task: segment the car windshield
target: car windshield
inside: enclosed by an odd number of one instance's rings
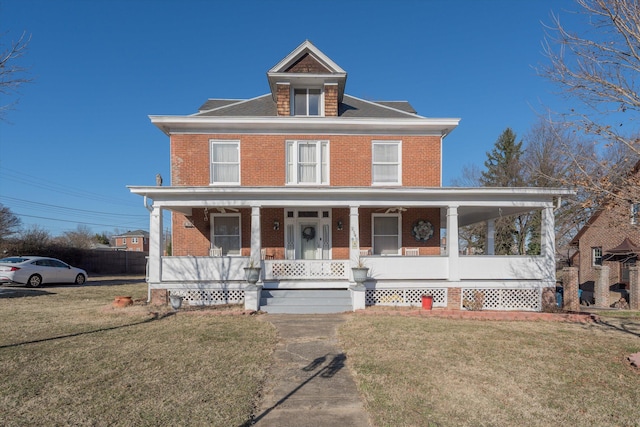
[[[29,258],[17,257],[10,257],[6,258],[0,259],[0,263],[12,263],[10,264],[17,263],[21,263],[29,260]]]

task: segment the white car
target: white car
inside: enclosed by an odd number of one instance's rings
[[[38,287],[43,284],[56,283],[74,283],[78,285],[84,284],[88,276],[85,270],[71,266],[59,260],[54,258],[35,256],[17,256],[0,259],[0,283],[19,284],[25,284],[30,287]]]

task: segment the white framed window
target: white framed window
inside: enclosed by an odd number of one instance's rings
[[[287,184],[316,185],[328,185],[329,167],[328,161],[329,155],[329,141],[287,141],[286,153],[287,165]]]
[[[323,116],[323,98],[321,89],[313,88],[294,88],[293,91],[292,102],[293,104],[291,108],[292,115],[297,116]]]
[[[375,185],[401,184],[401,177],[402,169],[401,160],[402,156],[401,149],[401,141],[372,141],[372,183]]]
[[[640,224],[640,203],[632,203],[631,206],[630,224],[635,225]]]
[[[210,180],[211,184],[234,185],[240,184],[240,141],[210,140],[210,147],[211,175]]]
[[[601,266],[602,264],[602,247],[593,247],[592,250],[592,266]]]
[[[125,245],[126,245],[126,239],[124,236],[122,239],[122,244]]]
[[[400,255],[402,246],[401,237],[401,216],[398,214],[372,214],[373,255]]]
[[[241,229],[240,214],[232,213],[234,214],[215,214],[210,216],[211,222],[211,240],[212,248],[220,249],[223,256],[239,256],[241,253]]]
[[[136,237],[132,237],[132,244],[137,244],[138,242],[138,238]]]

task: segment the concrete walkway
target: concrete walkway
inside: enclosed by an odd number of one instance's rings
[[[346,320],[345,316],[337,314],[327,315],[267,315],[260,316],[261,320],[271,322],[277,329],[279,338],[270,374],[266,384],[261,405],[256,412],[255,425],[263,427],[271,426],[284,427],[310,427],[314,426],[369,427],[370,423],[356,388],[354,380],[345,364],[346,357],[339,348],[336,334],[338,326]]]

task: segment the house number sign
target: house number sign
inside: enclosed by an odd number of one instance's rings
[[[412,230],[412,234],[416,241],[426,241],[432,237],[434,233],[433,225],[429,221],[423,220],[418,220],[414,225]]]

